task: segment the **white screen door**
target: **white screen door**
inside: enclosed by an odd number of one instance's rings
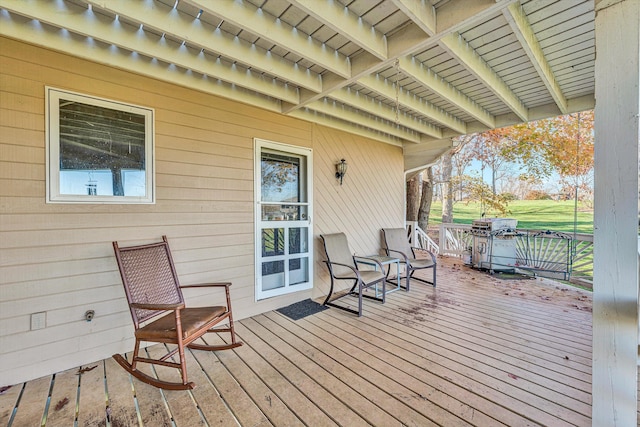
[[[256,300],[312,288],[312,248],[311,209],[312,191],[311,184],[312,150],[255,139],[256,177],[255,195],[257,204],[256,209]]]

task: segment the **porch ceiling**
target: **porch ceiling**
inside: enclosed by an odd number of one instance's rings
[[[211,2],[202,0],[111,1],[85,0],[52,1],[0,0],[0,34],[281,113],[397,145],[427,144],[410,168],[435,160],[444,149],[426,149],[436,140],[594,107],[594,2],[590,0],[431,0],[378,0],[228,0]]]

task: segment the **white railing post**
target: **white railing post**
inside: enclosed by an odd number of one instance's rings
[[[411,221],[413,222],[410,222],[410,229],[411,231],[410,240],[413,246],[420,246],[419,243],[417,229],[419,224],[415,221]]]

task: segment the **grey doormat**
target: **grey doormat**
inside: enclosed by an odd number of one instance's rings
[[[307,299],[302,301],[294,303],[290,305],[276,310],[278,312],[294,320],[298,320],[305,317],[322,311],[328,309],[327,307],[315,302],[310,299]]]

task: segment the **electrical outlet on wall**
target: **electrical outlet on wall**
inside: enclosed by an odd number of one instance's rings
[[[39,313],[35,313],[31,314],[31,330],[35,330],[42,329],[46,327],[46,312],[37,312]]]

